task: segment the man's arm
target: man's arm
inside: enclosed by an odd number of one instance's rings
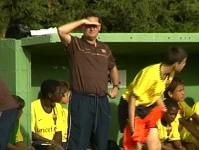
[[[118,70],[116,66],[116,64],[110,71],[110,76],[113,84],[113,88],[110,92],[109,94],[110,98],[116,98],[117,94],[118,94],[119,86],[119,75]]]
[[[62,43],[65,45],[68,45],[71,41],[71,37],[69,33],[78,27],[85,23],[85,20],[82,19],[82,20],[75,21],[64,25],[59,27],[58,28],[58,34]]]
[[[83,20],[79,20],[77,21],[71,22],[62,26],[58,27],[58,34],[62,43],[65,45],[66,45],[70,44],[71,40],[71,37],[69,33],[78,27],[84,24],[90,24],[92,23],[85,19],[81,19]],[[93,24],[98,24],[100,23],[96,23],[96,22]]]

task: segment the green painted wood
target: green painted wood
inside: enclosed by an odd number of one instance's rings
[[[199,34],[199,33],[100,33],[98,37],[99,40],[106,42],[125,42],[123,43],[132,42],[198,42]],[[51,35],[46,35],[31,37],[26,38],[22,39],[22,46],[35,45],[40,44],[53,43],[60,42],[59,36],[56,34],[49,34]],[[72,35],[80,37],[83,35],[80,33],[72,33]]]

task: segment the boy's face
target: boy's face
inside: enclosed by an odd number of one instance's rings
[[[172,107],[168,109],[167,112],[165,112],[163,116],[164,116],[164,120],[165,119],[167,123],[170,123],[174,121],[178,113],[179,109],[175,107]]]
[[[49,98],[50,98],[52,102],[59,103],[61,102],[62,98],[61,88],[59,87],[57,87],[57,89],[55,93],[49,93]]]
[[[170,92],[168,93],[170,97],[176,100],[177,101],[183,101],[185,97],[184,85],[178,85],[174,91],[172,92],[168,91]]]
[[[69,101],[70,95],[70,91],[66,91],[68,92],[64,93],[61,101],[62,104],[67,104]]]
[[[184,67],[186,64],[186,62],[187,58],[183,59],[184,60],[180,63],[175,63],[174,65],[174,69],[176,72],[180,72]]]

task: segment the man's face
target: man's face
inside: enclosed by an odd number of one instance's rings
[[[95,25],[89,24],[91,25],[84,25],[86,24],[82,25],[82,31],[84,35],[88,40],[92,40],[96,39],[96,36],[97,38],[99,32],[101,29],[101,25]],[[86,18],[89,22],[99,22],[99,19],[96,17],[90,17]]]

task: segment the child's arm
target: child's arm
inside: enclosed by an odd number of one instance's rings
[[[8,142],[7,149],[8,150],[23,150],[21,148],[9,143]]]
[[[165,146],[162,142],[162,149],[160,150],[176,150],[172,148],[171,148],[166,145]]]
[[[39,135],[33,132],[32,133],[32,140],[35,141],[41,141],[45,143],[48,143],[55,146],[56,147],[60,150],[62,150],[61,146],[57,143],[54,141],[53,142],[54,139],[53,137],[53,140],[50,140]]]
[[[157,99],[157,104],[158,106],[162,106],[163,107],[165,112],[167,111],[167,109],[165,105],[162,97],[159,97],[158,101]]]
[[[189,131],[195,138],[199,140],[199,133],[197,129],[190,123],[184,119],[183,118],[179,118],[179,121],[181,125],[187,129],[187,131]]]
[[[55,133],[55,134],[53,138],[53,139],[57,144],[61,145],[62,139],[62,132],[60,131],[56,132]]]
[[[32,133],[32,140],[35,141],[41,141],[45,143],[53,144],[55,142],[52,140],[50,140],[39,135],[33,132]]]
[[[128,105],[128,109],[129,119],[129,123],[130,129],[133,134],[134,130],[134,124],[135,110],[135,106],[136,96],[132,93],[129,98]]]
[[[192,117],[193,121],[199,126],[199,115],[195,113],[194,113]]]
[[[182,145],[181,141],[179,140],[174,140],[176,141],[172,141],[173,143],[173,147],[174,145],[175,150],[185,150],[185,149]]]
[[[22,141],[15,143],[15,146],[19,147],[21,150],[35,150],[35,148],[31,146],[30,147],[26,147],[23,143],[23,141]]]
[[[32,147],[21,147],[16,145],[10,144],[7,145],[7,150],[36,150]],[[20,143],[21,143],[21,142],[20,141]]]

